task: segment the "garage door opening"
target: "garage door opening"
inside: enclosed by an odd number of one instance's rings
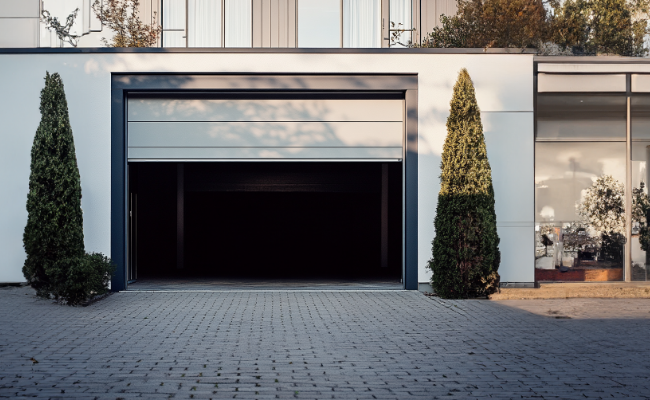
[[[129,247],[129,280],[138,282],[163,278],[267,279],[283,280],[310,279],[372,281],[381,280],[399,283],[402,277],[402,162],[359,162],[134,162],[129,164],[129,206],[130,210]]]

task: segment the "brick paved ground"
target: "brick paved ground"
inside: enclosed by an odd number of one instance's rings
[[[119,293],[86,308],[71,308],[35,298],[29,288],[6,288],[0,290],[0,397],[79,398],[100,399],[161,398],[317,399],[500,398],[650,398],[650,318],[592,319],[557,319],[531,313],[494,301],[444,301],[428,298],[416,292],[287,292]]]

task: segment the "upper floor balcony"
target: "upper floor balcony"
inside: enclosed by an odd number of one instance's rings
[[[456,14],[456,0],[140,0],[139,17],[145,24],[159,24],[163,29],[156,46],[166,48],[379,48],[402,47],[411,41],[417,42],[439,22],[440,14]],[[92,8],[93,0],[0,0],[0,48],[26,48],[69,47],[73,45],[61,41],[56,34],[47,28],[41,17],[44,9],[62,22],[77,8],[78,12],[69,33],[79,36],[77,47],[103,47],[102,38],[110,39],[114,33],[101,23]]]

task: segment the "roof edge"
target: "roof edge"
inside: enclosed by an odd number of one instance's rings
[[[536,54],[536,49],[506,48],[389,48],[282,48],[118,48],[97,47],[93,48],[0,48],[0,55],[5,54],[76,54],[99,53],[140,53],[144,54],[179,53],[196,53],[200,54],[209,53],[249,53],[258,54],[262,53],[317,54],[493,54],[532,55]]]

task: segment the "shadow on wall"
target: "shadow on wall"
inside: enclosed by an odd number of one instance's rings
[[[300,92],[288,94],[274,93],[245,93],[220,92],[212,94],[194,94],[172,100],[145,96],[132,97],[129,101],[129,147],[150,147],[152,141],[176,147],[269,147],[321,147],[336,148],[351,147],[380,148],[401,148],[403,125],[402,107],[403,101],[399,93],[383,94],[380,100],[372,93],[334,94],[316,93],[316,100],[313,93]]]

